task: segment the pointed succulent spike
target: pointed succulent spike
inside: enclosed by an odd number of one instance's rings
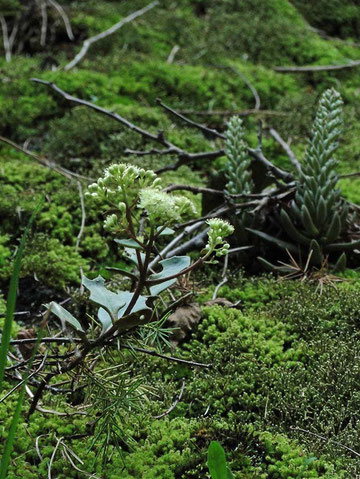
[[[302,222],[307,233],[311,235],[315,236],[319,235],[319,231],[314,224],[313,220],[308,209],[304,204],[301,208],[301,216]]]
[[[311,253],[311,263],[314,264],[320,265],[321,264],[323,260],[323,256],[320,245],[319,244],[315,239],[313,239],[310,244],[310,246],[309,250]]]
[[[325,247],[327,251],[331,252],[338,251],[343,251],[352,250],[355,248],[360,246],[360,239],[357,240],[352,242],[336,243],[334,243],[330,244]]]
[[[287,212],[283,209],[282,209],[280,213],[282,224],[286,232],[291,238],[292,239],[302,245],[309,245],[310,241],[311,240],[297,230]]]
[[[289,273],[293,271],[291,268],[284,266],[277,266],[273,264],[265,259],[261,257],[257,257],[258,261],[268,270],[272,272],[279,273]]]
[[[326,243],[331,243],[336,240],[339,236],[341,231],[341,225],[340,218],[337,212],[335,212],[333,216],[332,220],[326,232],[326,237],[325,239]]]
[[[338,272],[342,272],[346,269],[347,259],[346,254],[347,253],[343,252],[338,259],[334,267],[334,271]]]
[[[279,240],[279,238],[270,235],[261,231],[252,229],[250,228],[246,228],[248,232],[249,231],[258,236],[266,241],[271,243],[275,245],[281,249],[288,250],[294,253],[298,253],[298,247],[295,245],[291,243],[285,241]]]

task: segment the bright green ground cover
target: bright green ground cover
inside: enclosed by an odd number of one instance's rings
[[[99,444],[91,447],[93,437],[76,438],[89,432],[91,418],[79,416],[64,417],[35,415],[29,425],[21,424],[10,476],[29,478],[47,477],[47,466],[56,443],[55,435],[64,439],[83,460],[82,469],[109,478],[173,479],[206,477],[206,449],[211,439],[222,442],[237,478],[296,478],[305,477],[348,478],[360,472],[360,462],[355,454],[328,440],[332,439],[360,453],[359,415],[360,405],[359,364],[359,309],[357,272],[347,272],[351,279],[334,290],[328,286],[320,297],[313,286],[277,282],[273,279],[236,279],[218,294],[234,302],[241,300],[239,310],[204,306],[202,324],[176,354],[215,364],[212,372],[175,367],[150,358],[137,358],[135,370],[146,371],[147,382],[157,391],[141,413],[127,419],[126,429],[136,441],[132,449],[124,448],[123,458],[116,451],[104,469],[93,463]],[[96,178],[106,164],[123,159],[125,148],[143,148],[143,139],[115,123],[80,107],[72,108],[44,87],[29,82],[32,75],[56,82],[61,88],[119,113],[154,132],[164,128],[173,142],[192,151],[202,151],[214,145],[200,134],[171,119],[154,103],[157,97],[179,109],[200,111],[249,109],[254,106],[254,98],[240,75],[218,66],[233,65],[254,84],[262,100],[261,108],[286,114],[263,117],[265,127],[274,126],[290,142],[295,153],[301,158],[318,95],[327,87],[334,86],[344,95],[346,123],[338,156],[342,173],[360,170],[358,69],[293,75],[273,72],[273,65],[344,63],[360,57],[360,49],[342,40],[359,41],[359,8],[354,1],[318,2],[314,11],[313,2],[278,0],[223,0],[187,0],[165,3],[92,50],[78,68],[68,72],[39,71],[43,53],[15,57],[10,64],[0,59],[0,133],[20,143],[29,140],[30,148],[74,171]],[[116,247],[103,239],[102,222],[94,206],[86,199],[87,222],[78,252],[74,250],[82,219],[77,185],[5,146],[0,151],[0,291],[6,293],[12,260],[22,232],[42,192],[47,198],[27,247],[20,286],[20,305],[38,304],[64,294],[64,286],[78,287],[80,267],[95,272],[120,261]],[[75,30],[95,34],[147,2],[140,0],[129,2],[74,2],[69,11]],[[199,164],[194,172],[187,168],[165,176],[165,181],[205,185],[217,167]],[[263,148],[270,160],[290,170],[291,166],[279,145],[265,135]],[[53,478],[81,477],[59,453],[53,463]],[[17,396],[0,404],[0,436],[4,437]],[[171,415],[155,421],[150,417],[165,411],[180,389],[183,376],[187,380],[183,399]],[[359,180],[343,179],[343,192],[349,200],[360,203]],[[63,64],[75,47],[54,44],[51,51]],[[58,410],[70,410],[60,398],[46,393],[43,404]],[[256,117],[245,119],[249,144],[256,145]],[[146,157],[146,166],[156,168],[170,162],[171,158]],[[224,119],[218,115],[207,117],[209,125],[224,128]],[[173,64],[165,63],[174,44],[181,46]],[[211,288],[206,282],[199,299],[202,303],[211,297]],[[313,26],[336,38],[327,39],[309,28]],[[35,441],[41,434],[39,445],[43,460],[36,454]],[[41,285],[41,295],[36,296],[37,284],[33,278],[34,272]],[[324,441],[300,429],[326,437]],[[316,457],[305,469],[306,460]]]

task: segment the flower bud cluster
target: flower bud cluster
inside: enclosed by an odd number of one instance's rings
[[[157,176],[152,170],[145,170],[136,166],[127,164],[114,164],[105,170],[105,174],[97,182],[90,185],[88,189],[91,196],[97,199],[104,200],[110,203],[114,206],[114,203],[119,205],[127,198],[133,200],[138,196],[139,192],[142,188],[150,187],[156,189],[160,187],[161,180]]]
[[[156,224],[172,224],[181,220],[181,218],[188,216],[192,217],[197,214],[195,207],[191,201],[187,198],[182,196],[172,196],[166,193],[153,188],[145,188],[140,191],[140,202],[139,207],[145,210],[151,223]]]
[[[207,256],[208,256],[215,251],[216,256],[221,256],[226,255],[229,249],[229,244],[223,240],[224,238],[231,235],[234,231],[234,227],[228,222],[218,218],[214,218],[206,221],[209,226],[208,237],[208,242],[204,250]]]

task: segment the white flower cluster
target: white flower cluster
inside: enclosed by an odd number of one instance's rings
[[[139,207],[143,209],[147,212],[150,222],[154,224],[171,224],[180,221],[185,216],[192,217],[197,214],[194,204],[187,198],[183,196],[172,196],[166,193],[153,188],[146,188],[140,191],[140,202]]]
[[[90,185],[87,194],[94,198],[102,201],[110,208],[117,211],[110,215],[105,219],[104,228],[109,231],[116,233],[126,229],[127,224],[126,211],[126,205],[132,208],[137,207],[145,210],[151,223],[155,225],[171,224],[179,221],[184,217],[194,217],[197,213],[194,204],[187,198],[182,196],[170,195],[164,192],[160,191],[161,181],[152,170],[145,170],[133,165],[125,164],[114,164],[105,170],[105,174],[95,183]]]
[[[88,189],[91,196],[98,199],[102,199],[112,203],[124,202],[128,197],[133,200],[139,193],[142,188],[151,187],[155,189],[159,188],[161,181],[152,170],[145,170],[136,166],[127,164],[114,164],[105,170],[105,174],[97,182],[90,185]]]
[[[222,256],[227,254],[229,249],[229,244],[223,240],[224,238],[231,235],[234,231],[234,227],[226,221],[218,218],[208,219],[206,223],[210,226],[208,233],[208,242],[204,249],[207,257],[208,256],[215,251],[216,256]]]

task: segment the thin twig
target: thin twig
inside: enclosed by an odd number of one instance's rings
[[[181,389],[178,396],[170,407],[167,411],[157,416],[154,416],[154,419],[159,419],[164,417],[168,415],[175,409],[177,405],[181,400],[184,392],[185,386],[185,378],[182,379],[182,384]]]
[[[55,0],[47,0],[49,4],[53,6],[58,12],[61,17],[62,17],[65,27],[68,37],[72,42],[74,39],[74,37],[69,19],[64,10],[62,6]]]
[[[78,251],[80,243],[81,238],[83,234],[85,226],[86,214],[84,200],[82,188],[81,183],[82,182],[78,181],[78,185],[79,193],[81,208],[82,215],[81,220],[81,224],[79,232],[76,240],[75,251],[76,252]]]
[[[132,350],[152,356],[157,357],[181,364],[185,364],[189,366],[201,367],[206,368],[211,368],[213,364],[208,364],[191,361],[183,359],[165,355],[157,352],[154,350],[148,350],[146,349],[133,346],[129,346],[125,345],[126,346],[121,346],[127,349]]]
[[[228,279],[227,276],[228,258],[228,254],[227,254],[224,259],[224,263],[221,282],[217,285],[214,291],[212,298],[212,300],[215,300],[217,296],[219,290],[223,285],[227,283]]]
[[[295,155],[287,142],[285,142],[278,132],[273,128],[270,128],[269,132],[272,137],[276,140],[287,154],[290,160],[298,172],[301,173],[301,166]]]
[[[0,136],[0,142],[5,143],[14,148],[20,151],[30,157],[34,159],[39,163],[51,169],[71,180],[75,179],[73,178],[81,179],[89,181],[94,181],[93,179],[80,175],[60,166],[53,162],[48,161],[44,158],[40,157],[29,150],[28,150],[8,139]]]
[[[1,403],[6,399],[21,386],[24,382],[28,381],[34,376],[41,371],[45,363],[47,356],[45,355],[41,363],[37,369],[26,378],[25,379],[21,379],[21,381],[17,384],[4,396],[0,399],[0,403]]]
[[[158,97],[157,101],[158,105],[159,105],[168,112],[177,117],[181,119],[181,120],[202,131],[205,135],[216,138],[226,139],[226,135],[225,135],[214,129],[209,128],[194,121],[186,117],[182,114],[165,104]]]
[[[60,439],[58,439],[55,447],[51,456],[50,461],[48,467],[48,479],[52,479],[51,469],[52,467],[53,462],[55,458],[56,453],[63,438],[62,436]]]
[[[316,433],[298,427],[292,426],[291,427],[292,430],[298,431],[311,435],[320,439],[327,442],[331,442],[343,448],[344,448],[358,457],[360,457],[360,453],[359,453],[351,448],[333,439],[329,438],[327,438]]]
[[[47,28],[48,24],[48,20],[47,7],[46,0],[40,0],[40,7],[42,20],[41,27],[40,44],[43,48],[46,44]]]
[[[360,66],[360,59],[355,61],[351,61],[347,63],[343,64],[325,65],[319,65],[297,66],[278,66],[274,67],[274,71],[282,73],[292,73],[313,72],[332,71],[352,68]]]
[[[207,116],[222,116],[226,117],[231,116],[248,116],[253,115],[276,116],[289,116],[290,113],[271,110],[262,110],[252,108],[254,109],[236,110],[232,111],[226,110],[209,110],[205,111],[187,110],[179,110],[179,114],[180,113],[184,115]]]
[[[162,190],[168,193],[180,190],[185,191],[189,191],[195,194],[208,194],[227,197],[232,198],[262,198],[271,196],[270,193],[266,194],[232,194],[228,193],[223,190],[217,190],[209,188],[204,187],[200,187],[189,185],[175,184],[171,184]]]
[[[177,45],[174,45],[174,46],[171,51],[167,59],[167,63],[170,64],[172,64],[174,60],[175,56],[180,49],[181,48]]]
[[[9,40],[8,29],[6,21],[4,15],[1,14],[0,17],[1,28],[2,30],[3,42],[5,53],[5,58],[7,62],[11,62],[11,45]]]
[[[104,39],[118,30],[126,24],[132,21],[136,18],[144,14],[159,4],[158,0],[155,0],[149,4],[145,7],[134,12],[121,20],[112,26],[108,29],[96,35],[85,40],[81,49],[79,53],[75,56],[73,60],[67,64],[64,68],[65,72],[71,69],[75,66],[83,59],[91,45],[100,40]]]
[[[156,173],[159,174],[168,171],[176,171],[180,166],[188,164],[195,161],[206,160],[213,160],[224,155],[224,149],[213,151],[195,153],[191,153],[178,147],[166,139],[163,132],[159,132],[155,135],[141,128],[115,113],[100,107],[90,102],[79,99],[65,92],[53,83],[32,77],[33,81],[47,86],[67,100],[78,104],[86,106],[113,119],[147,139],[158,143],[166,148],[163,150],[138,151],[130,150],[126,150],[125,153],[141,156],[155,153],[161,155],[168,154],[175,155],[179,158],[174,164],[166,166],[157,170]],[[264,157],[260,143],[256,149],[248,148],[248,152],[254,159],[263,164],[270,173],[275,177],[287,183],[293,181],[293,175],[280,169]]]

